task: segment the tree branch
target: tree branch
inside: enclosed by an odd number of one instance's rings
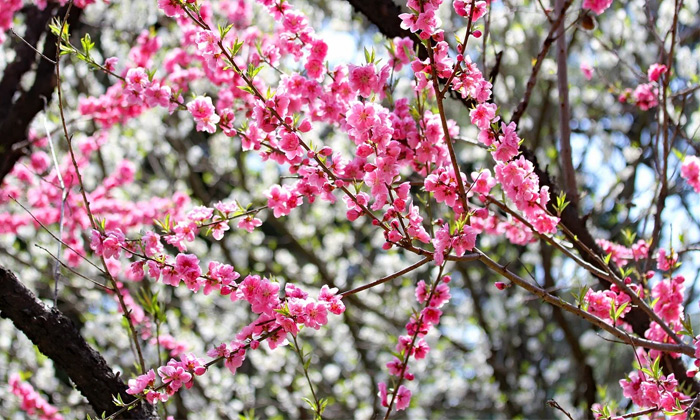
[[[48,357],[71,378],[76,387],[86,398],[96,413],[113,412],[119,409],[112,402],[112,396],[121,395],[122,400],[128,402],[135,398],[125,393],[127,386],[111,369],[101,355],[88,344],[71,321],[56,308],[50,308],[39,300],[32,292],[23,285],[11,271],[0,265],[0,317],[10,319],[17,329],[21,330],[38,348],[40,352]],[[128,417],[136,419],[149,419],[158,418],[148,405],[141,405],[130,411]]]
[[[570,120],[569,89],[568,85],[567,62],[568,57],[566,35],[564,24],[567,6],[564,0],[556,0],[556,8],[561,22],[558,26],[557,31],[557,75],[559,103],[560,149],[560,162],[562,169],[566,194],[572,205],[578,208],[578,190],[572,156],[572,151],[570,139],[571,135]]]

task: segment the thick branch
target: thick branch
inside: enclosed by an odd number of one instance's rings
[[[559,24],[557,31],[557,74],[559,105],[560,147],[560,158],[566,194],[572,205],[578,207],[578,190],[572,156],[572,151],[570,139],[571,134],[570,121],[569,89],[568,85],[567,62],[568,57],[567,50],[567,43],[565,33],[565,28],[563,24]],[[564,0],[556,0],[556,6],[561,22],[565,21],[566,10],[567,6]]]
[[[125,393],[127,387],[111,369],[101,355],[88,344],[70,320],[57,309],[49,307],[37,299],[35,295],[20,282],[15,275],[0,265],[0,317],[10,319],[17,329],[21,330],[38,348],[40,352],[48,357],[71,378],[77,389],[85,396],[96,413],[113,412],[119,409],[112,402],[112,396],[120,395],[125,402],[131,401],[135,398]],[[129,412],[128,418],[145,419],[158,418],[150,410],[149,406],[140,406]]]

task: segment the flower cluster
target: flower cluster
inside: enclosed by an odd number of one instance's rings
[[[32,208],[31,215],[24,211],[15,212],[8,209],[0,210],[0,234],[17,234],[20,228],[27,226],[39,227],[38,223],[48,226],[59,222],[63,205],[63,242],[67,245],[60,257],[69,267],[77,267],[86,253],[87,246],[82,233],[92,225],[88,216],[83,210],[83,196],[74,189],[78,183],[76,171],[69,155],[58,160],[58,167],[50,163],[48,139],[29,135],[35,149],[25,165],[15,165],[12,171],[0,185],[0,205],[8,202],[10,198],[26,203]],[[135,188],[136,167],[131,161],[121,160],[111,170],[111,174],[106,177],[90,192],[86,192],[93,216],[102,223],[106,232],[106,249],[102,243],[94,244],[111,256],[120,252],[117,247],[126,231],[151,225],[154,219],[163,219],[167,213],[174,218],[182,218],[181,211],[189,202],[189,197],[179,192],[173,193],[171,198],[152,197],[143,201],[134,202],[122,198],[121,188]],[[92,156],[106,141],[107,133],[101,132],[92,136],[76,139],[76,163],[80,171],[86,170]],[[59,177],[64,181],[67,194],[63,200]],[[119,263],[111,265],[114,274],[120,273]]]
[[[63,417],[58,413],[58,409],[50,404],[29,384],[22,381],[19,374],[15,373],[10,376],[9,383],[11,392],[22,399],[21,405],[21,409],[31,416],[36,416],[41,420],[63,420]]]
[[[285,343],[286,334],[296,335],[303,326],[318,329],[327,323],[327,313],[342,314],[346,308],[336,290],[323,285],[317,299],[313,299],[304,291],[290,283],[285,286],[285,298],[279,298],[279,284],[258,276],[249,275],[237,286],[234,281],[228,285],[232,300],[247,300],[251,305],[251,310],[260,317],[242,329],[230,343],[223,343],[207,352],[207,356],[224,360],[224,365],[234,374],[244,361],[247,349],[257,349],[261,340],[266,339],[269,347],[273,349]],[[215,361],[206,363],[192,354],[186,353],[178,360],[171,359],[166,365],[157,369],[162,384],[156,387],[156,375],[153,369],[129,381],[127,393],[134,395],[143,394],[150,403],[165,402],[183,386],[188,389],[193,385],[194,378],[205,373],[208,366]]]
[[[192,387],[195,376],[202,376],[206,371],[206,367],[203,360],[190,353],[182,355],[180,360],[171,359],[165,366],[161,366],[157,370],[163,385],[157,391],[155,386],[156,374],[152,369],[146,373],[128,381],[128,386],[127,393],[133,395],[144,393],[147,400],[150,404],[166,401],[184,386],[188,389]]]
[[[700,193],[700,159],[696,156],[686,156],[683,161],[681,168],[681,175],[696,192]]]
[[[681,392],[677,390],[678,382],[673,374],[666,376],[662,375],[657,379],[653,378],[641,371],[635,371],[630,374],[628,378],[619,381],[624,396],[631,399],[633,403],[642,408],[659,407],[667,411],[674,411],[678,409],[680,400],[689,398]]]
[[[612,284],[609,290],[595,291],[588,289],[584,297],[584,299],[587,304],[587,311],[609,323],[619,325],[623,323],[622,318],[631,311],[632,307],[630,306],[631,298],[614,284]],[[641,298],[644,296],[642,287],[637,284],[632,284],[631,278],[627,278],[625,282],[630,289]]]
[[[601,248],[605,255],[610,255],[611,260],[617,265],[624,268],[629,262],[631,260],[638,261],[648,258],[649,246],[647,242],[641,239],[636,242],[629,248],[622,245],[611,242],[604,239],[597,239],[596,242]]]
[[[495,168],[496,179],[502,186],[507,197],[513,201],[518,209],[524,212],[524,216],[533,226],[535,230],[541,233],[555,233],[559,219],[547,213],[546,207],[549,202],[549,190],[547,186],[540,188],[538,176],[534,172],[534,166],[530,161],[521,156],[509,162],[499,161]],[[514,136],[514,131],[507,130]]]
[[[6,37],[5,32],[11,28],[13,23],[13,19],[16,12],[22,8],[23,2],[22,0],[11,0],[3,2],[3,6],[0,10],[0,44],[4,42]]]
[[[216,124],[220,121],[220,117],[216,113],[210,97],[198,97],[187,104],[187,109],[192,115],[196,123],[196,129],[199,131],[205,131],[211,133],[216,132]]]
[[[422,280],[418,283],[415,293],[416,300],[425,307],[420,313],[414,314],[406,325],[406,334],[398,337],[398,343],[396,347],[397,355],[386,366],[392,376],[411,381],[416,377],[409,370],[408,360],[412,356],[418,359],[424,359],[431,349],[424,338],[432,327],[436,326],[439,322],[442,312],[439,308],[449,301],[451,296],[448,284],[451,280],[450,276],[445,276],[431,287]],[[397,410],[403,410],[409,406],[412,392],[401,384],[398,389],[390,390],[394,395]],[[387,384],[383,382],[378,384],[382,406],[389,407],[390,402],[387,392]]]
[[[593,11],[596,15],[600,15],[607,9],[611,6],[613,0],[584,0],[582,6],[585,10],[586,9]]]

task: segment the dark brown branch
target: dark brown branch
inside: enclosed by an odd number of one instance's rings
[[[522,99],[515,110],[510,122],[515,122],[517,126],[520,119],[524,113],[529,103],[532,92],[536,83],[539,71],[544,60],[553,42],[557,38],[555,34],[563,24],[566,11],[573,1],[567,0],[564,4],[555,21],[553,22],[549,32],[543,43],[543,44],[534,64],[526,86],[526,90]]]
[[[127,386],[111,369],[101,355],[88,344],[71,321],[56,308],[50,308],[39,300],[33,293],[22,284],[12,272],[0,265],[0,317],[8,319],[36,345],[40,352],[50,358],[58,368],[66,372],[77,388],[86,398],[96,413],[113,412],[119,409],[112,402],[112,396],[121,395],[122,400],[128,402],[135,399],[126,393]],[[158,418],[149,406],[139,406],[129,412],[129,418],[140,419]]]
[[[45,32],[44,46],[42,54],[47,57],[56,57],[56,38],[48,29],[47,25],[55,10],[50,3],[46,10],[40,11],[34,6],[26,8],[27,29],[23,37],[26,42],[19,42],[16,48],[16,59],[7,66],[0,81],[0,130],[3,134],[0,138],[0,182],[12,169],[15,163],[28,152],[27,132],[30,124],[37,114],[43,110],[46,103],[51,97],[56,86],[56,78],[54,74],[54,64],[42,58],[35,50]],[[34,82],[27,92],[20,91],[20,81],[37,61]],[[77,27],[82,10],[78,9],[72,13],[68,22],[72,29]],[[65,8],[61,8],[57,13],[65,13]],[[14,100],[19,92],[20,96]]]
[[[564,189],[572,206],[578,207],[578,188],[576,180],[576,173],[573,165],[572,150],[570,139],[571,135],[570,120],[569,90],[568,83],[568,67],[567,63],[568,57],[566,35],[564,24],[560,24],[557,29],[557,81],[559,101],[560,151],[560,162],[562,170],[564,183]],[[564,0],[556,0],[556,7],[559,14],[559,20],[565,21],[566,10],[567,6]]]
[[[573,330],[571,323],[567,318],[559,307],[552,306],[552,316],[555,321],[564,334],[565,339],[571,350],[571,354],[576,363],[579,384],[576,388],[577,395],[574,399],[575,405],[582,396],[586,405],[585,414],[586,418],[592,418],[591,407],[596,402],[597,394],[597,387],[592,366],[586,361],[587,356],[580,344],[578,335]],[[541,242],[541,253],[544,276],[544,286],[547,290],[552,289],[556,286],[554,278],[552,275],[552,260],[553,252],[552,248],[543,242]]]

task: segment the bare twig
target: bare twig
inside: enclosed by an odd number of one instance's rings
[[[51,153],[61,192],[61,196],[59,220],[59,231],[58,235],[62,240],[63,236],[65,205],[69,191],[66,187],[61,173],[56,154],[55,149],[49,128],[47,123],[46,116],[44,116],[44,125]],[[62,241],[58,241],[56,254],[57,258],[55,259],[53,272],[54,276],[54,306],[57,306],[58,294],[58,277],[60,276],[59,269],[60,258],[62,247]]]
[[[19,39],[35,52],[41,57],[51,63],[55,65],[56,63],[57,62],[47,57],[42,53],[38,50],[30,43],[21,36],[14,31],[14,28],[10,28],[10,33]]]
[[[537,56],[527,83],[525,94],[515,110],[511,119],[511,122],[515,122],[517,126],[520,119],[524,113],[529,103],[532,92],[536,83],[539,71],[549,49],[556,38],[555,33],[562,24],[563,24],[566,11],[571,4],[573,0],[566,0],[561,11],[553,23],[547,36],[544,41],[540,51]]]
[[[390,275],[384,277],[373,282],[342,293],[341,296],[344,297],[355,294],[359,292],[376,286],[387,282],[404,275],[420,267],[433,259],[426,257],[416,263],[397,272]]]
[[[57,82],[58,102],[59,111],[65,137],[67,141],[69,152],[76,174],[80,187],[87,213],[93,229],[97,230],[98,226],[91,211],[89,202],[72,145],[72,138],[68,132],[63,107],[63,102],[60,72],[60,46],[63,41],[63,35],[66,28],[66,22],[70,13],[73,2],[71,1],[69,4],[62,22],[60,30],[57,39],[56,63],[55,70]],[[116,295],[130,331],[130,337],[136,350],[136,354],[141,373],[145,372],[145,363],[135,327],[128,308],[114,278],[109,271],[105,258],[101,256],[102,265],[107,276]]]

